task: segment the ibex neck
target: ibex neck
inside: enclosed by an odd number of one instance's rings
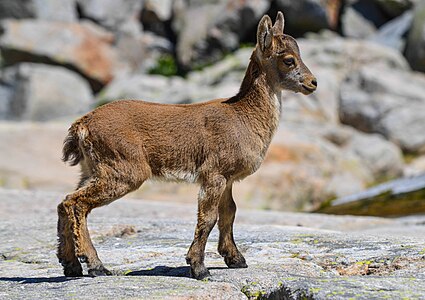
[[[254,51],[252,56],[244,78],[242,82],[240,90],[237,95],[229,99],[227,102],[232,104],[238,112],[246,125],[251,127],[251,130],[257,134],[268,147],[272,137],[278,126],[281,112],[281,92],[275,92],[267,80],[266,75],[261,69]]]

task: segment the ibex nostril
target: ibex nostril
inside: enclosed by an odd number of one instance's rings
[[[314,78],[311,82],[311,84],[315,86],[316,88],[317,86],[317,80],[315,79]]]

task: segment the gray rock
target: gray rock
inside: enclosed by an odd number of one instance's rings
[[[378,125],[377,131],[381,132],[391,140],[400,145],[405,151],[416,153],[425,153],[425,122],[424,124],[425,116],[425,104],[423,103],[411,104],[405,107],[402,107],[395,109],[383,117]]]
[[[378,27],[385,23],[387,20],[383,15],[379,8],[374,1],[360,0],[355,0],[353,1],[349,1],[344,7],[341,18],[341,30],[344,36],[355,38],[366,38],[373,35],[376,31]]]
[[[401,150],[393,143],[386,140],[382,135],[376,134],[365,134],[347,126],[324,126],[320,133],[324,138],[341,147],[344,151],[348,151],[354,153],[371,172],[375,181],[381,181],[384,179],[395,178],[402,175],[404,164]]]
[[[372,65],[378,69],[384,67],[391,69],[402,70],[408,70],[410,69],[406,60],[399,51],[373,43],[369,41],[350,39],[345,39],[325,32],[323,35],[316,35],[308,39],[299,39],[299,44],[304,62],[312,69],[330,68],[341,72],[342,77],[365,65]]]
[[[405,41],[404,37],[411,27],[413,19],[413,12],[407,11],[402,15],[395,19],[390,21],[383,25],[375,35],[369,38],[373,41],[381,44],[395,49],[401,52],[403,52],[405,48]]]
[[[140,18],[142,23],[145,30],[156,34],[165,37],[174,39],[174,31],[170,28],[173,18],[174,20],[174,7],[183,1],[165,0],[160,1],[144,0],[143,7]]]
[[[348,148],[361,158],[361,161],[370,169],[376,180],[380,180],[384,178],[394,178],[399,176],[402,174],[403,166],[403,159],[401,150],[394,144],[384,139],[381,135],[375,134],[368,134],[356,133],[345,146]]]
[[[251,207],[284,210],[288,209],[302,211],[309,211],[318,207],[323,201],[338,196],[346,195],[363,190],[369,182],[373,182],[373,176],[370,170],[354,152],[345,150],[323,138],[320,133],[320,127],[315,124],[308,126],[299,123],[285,122],[285,114],[283,118],[284,125],[279,128],[268,151],[264,162],[258,172],[252,175],[240,183],[240,192],[235,192],[236,198],[245,200]],[[281,199],[287,199],[283,203]]]
[[[29,18],[34,17],[34,4],[32,0],[24,0],[20,1],[10,0],[2,0],[4,1],[0,1],[0,19],[11,18]]]
[[[388,14],[393,17],[396,17],[402,14],[408,10],[411,9],[414,2],[417,2],[417,0],[376,0],[377,3],[382,9],[384,11]]]
[[[154,1],[152,0],[145,0],[143,9],[151,12],[155,15],[157,19],[161,21],[165,21],[170,20],[172,13],[173,6],[172,8],[173,1],[171,0]]]
[[[7,0],[3,0],[0,4],[0,19],[11,18],[35,18],[56,21],[72,22],[77,20],[76,4],[76,0],[25,0],[21,1]]]
[[[119,29],[124,24],[128,22],[134,23],[138,23],[139,14],[143,5],[143,1],[135,0],[118,1],[116,0],[77,0],[81,8],[82,14],[83,16],[95,21],[105,27],[115,31]]]
[[[92,98],[92,94],[88,83],[81,77],[77,74],[61,67],[38,64],[27,63],[23,63],[14,67],[10,67],[4,70],[3,80],[11,87],[9,106],[4,118],[15,120],[23,120],[44,121],[53,119],[64,116],[86,112],[91,108]]]
[[[5,64],[9,65],[23,61],[42,62],[64,65],[79,72],[89,79],[93,89],[97,90],[112,79],[114,74],[125,67],[118,59],[118,56],[111,44],[113,41],[113,35],[92,23],[87,21],[79,23],[69,23],[40,20],[4,20],[1,25],[5,33],[0,36],[0,46]]]
[[[277,0],[275,5],[277,10],[283,11],[285,15],[285,19],[287,26],[287,33],[294,35],[301,35],[307,32],[330,28],[330,17],[328,12],[327,5],[324,1],[316,0],[301,0],[297,1],[283,0]]]
[[[419,3],[415,6],[413,24],[408,36],[406,48],[406,57],[412,69],[423,72],[425,72],[425,2],[417,2]]]
[[[357,73],[351,74],[341,88],[340,109],[340,116],[343,123],[351,125],[363,131],[380,133],[401,146],[405,150],[411,152],[419,152],[424,151],[424,144],[425,140],[423,122],[423,112],[425,109],[425,76],[419,73],[395,72],[388,70],[385,77],[381,75],[383,71],[368,67],[364,67]]]
[[[76,0],[32,0],[34,8],[34,14],[37,19],[40,19],[54,21],[73,22],[78,20],[77,12],[77,4]]]
[[[10,86],[6,84],[2,83],[0,83],[0,120],[3,120],[7,118],[10,110],[10,105],[12,101],[13,95],[13,88]]]
[[[269,1],[253,1],[235,2],[223,0],[213,4],[211,3],[200,4],[186,7],[185,5],[177,6],[175,10],[175,18],[173,22],[173,27],[177,34],[177,58],[182,67],[188,69],[206,65],[217,60],[222,57],[224,53],[237,49],[241,40],[255,27],[262,15],[266,12],[270,5]]]
[[[173,44],[167,39],[147,31],[134,33],[122,32],[117,35],[115,46],[120,57],[129,67],[129,70],[134,73],[147,73],[158,65],[159,60],[165,55],[171,56],[173,51]]]
[[[10,299],[20,299],[25,296],[34,299],[48,299],[75,297],[86,299],[96,296],[104,299],[129,298],[164,299],[258,299],[297,299],[308,297],[313,299],[344,298],[371,299],[408,297],[412,299],[419,299],[425,296],[423,284],[425,267],[423,255],[425,229],[423,225],[424,218],[419,216],[413,219],[390,219],[299,214],[256,211],[239,211],[235,226],[235,238],[249,265],[248,269],[228,269],[216,251],[218,235],[216,229],[212,232],[206,251],[206,263],[213,277],[207,281],[198,281],[187,278],[189,268],[185,266],[184,257],[192,239],[196,209],[195,205],[160,204],[146,201],[122,200],[94,211],[90,216],[89,227],[100,256],[104,262],[117,275],[110,277],[87,278],[64,278],[55,255],[56,205],[63,195],[53,193],[0,190],[0,258],[0,296]],[[313,219],[312,227],[293,226],[300,222]],[[129,227],[134,228],[133,234],[121,236],[119,232]],[[316,229],[323,224],[330,230]]]
[[[412,159],[412,160],[408,162],[404,168],[403,175],[406,177],[417,176],[421,174],[425,174],[425,155],[421,155]]]
[[[0,151],[1,155],[0,160],[0,186],[6,188],[29,189],[41,189],[59,191],[64,191],[69,190],[75,187],[78,176],[78,170],[67,166],[61,161],[61,147],[71,121],[70,119],[69,122],[63,123],[50,122],[36,123],[20,121],[21,122],[0,122]]]
[[[425,212],[425,203],[424,199],[425,191],[425,174],[412,177],[399,179],[387,182],[358,193],[333,200],[322,207],[319,212],[335,214],[367,215],[378,216],[396,216],[414,214],[420,214]]]
[[[127,74],[118,77],[111,82],[106,88],[99,93],[98,100],[101,103],[107,102],[119,99],[138,99],[148,101],[163,103],[186,103],[190,101],[189,95],[186,82],[181,77],[167,77],[159,75]]]

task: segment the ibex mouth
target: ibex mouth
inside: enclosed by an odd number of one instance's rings
[[[303,84],[302,87],[309,93],[313,93],[316,89],[316,87],[310,87]]]

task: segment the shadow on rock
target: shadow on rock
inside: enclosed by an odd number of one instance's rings
[[[190,279],[190,269],[188,266],[180,267],[157,266],[156,268],[150,269],[141,270],[128,273],[125,275],[132,276],[160,276],[179,277],[189,277]]]
[[[26,284],[47,283],[58,283],[65,282],[82,278],[83,277],[71,277],[59,276],[57,277],[30,277],[32,278],[24,277],[0,277],[0,281],[19,282],[17,283]]]
[[[190,268],[187,266],[177,267],[157,266],[156,268],[130,272],[125,275],[130,276],[158,276],[179,277],[186,277],[191,278],[190,275]],[[226,267],[220,268],[222,267],[215,267],[211,268],[207,268],[210,270],[215,269],[227,269]]]

